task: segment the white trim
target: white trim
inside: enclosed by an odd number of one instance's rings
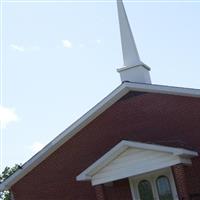
[[[142,63],[134,66],[124,66],[120,68],[117,69],[117,72],[119,72],[130,69],[131,68],[142,66],[148,70],[150,71],[151,70],[150,67],[141,62]]]
[[[190,164],[191,164],[190,158],[196,156],[198,156],[198,153],[196,152],[180,148],[177,148],[165,146],[154,144],[148,144],[139,142],[127,141],[123,140],[115,146],[105,154],[99,159],[77,176],[76,179],[78,181],[83,181],[90,180],[92,181],[92,185],[96,185],[102,183],[103,183],[104,179],[94,180],[93,177],[99,170],[101,170],[128,148],[134,148],[146,150],[151,150],[160,152],[169,153],[177,157],[175,158],[177,159],[168,162],[167,164],[165,163],[160,163],[160,165],[153,169],[150,170],[157,170],[161,168],[168,167],[179,163]],[[134,168],[129,171],[128,172],[127,170],[125,174],[118,175],[118,178],[123,178],[128,177],[134,174],[135,169]],[[112,176],[111,177],[106,179],[107,182],[112,181],[114,180]],[[145,172],[144,170],[143,172],[141,168],[140,173],[141,174]]]
[[[8,189],[28,173],[34,168],[38,165],[67,141],[93,120],[108,108],[122,97],[129,92],[127,88],[123,85],[121,85],[118,87],[106,97],[80,118],[60,134],[48,144],[39,152],[36,154],[22,166],[22,168],[16,171],[13,175],[8,178],[2,183],[0,185],[0,191],[3,191]]]
[[[177,191],[175,182],[173,174],[171,169],[170,167],[170,171],[169,178],[171,183],[171,187],[172,191],[175,196],[176,199],[179,200],[179,197]]]
[[[185,88],[181,87],[167,86],[162,85],[148,84],[136,83],[126,82],[123,84],[131,90],[129,91],[135,91],[153,93],[169,94],[174,95],[182,96],[195,97],[200,97],[200,89]]]
[[[23,177],[55,151],[62,145],[77,133],[83,128],[107,109],[130,91],[148,92],[177,95],[181,96],[200,97],[200,89],[193,89],[176,87],[156,85],[149,84],[131,83],[125,82],[118,87],[106,97],[96,105],[84,115],[65,130],[60,134],[40,151],[40,152],[35,155],[22,166],[22,169],[17,170],[16,172],[2,183],[0,185],[0,191],[8,189]]]
[[[128,179],[131,192],[132,198],[134,200],[136,200],[135,194],[135,190],[133,185],[132,182],[131,177],[128,178]]]

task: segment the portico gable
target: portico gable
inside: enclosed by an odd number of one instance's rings
[[[104,155],[85,170],[81,174],[77,176],[77,181],[87,181],[87,180],[91,181],[92,185],[96,185],[118,180],[125,178],[136,176],[146,173],[158,170],[182,163],[185,164],[191,164],[191,158],[199,154],[190,150],[179,148],[170,147],[153,144],[142,143],[138,142],[126,141],[122,141],[114,147]]]

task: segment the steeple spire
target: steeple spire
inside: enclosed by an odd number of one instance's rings
[[[150,68],[143,63],[140,59],[136,46],[132,33],[128,19],[126,13],[122,0],[117,0],[118,15],[119,21],[120,31],[122,50],[124,63],[124,67],[121,68],[117,70],[120,74],[122,82],[127,81],[134,82],[147,83],[151,83],[149,71],[150,71]]]

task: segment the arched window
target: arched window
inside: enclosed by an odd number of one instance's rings
[[[141,180],[143,181],[140,181],[138,185],[138,189],[140,197],[140,200],[154,200],[152,189],[150,182],[146,180]]]
[[[161,176],[159,177],[158,177],[156,181],[157,189],[159,197],[160,200],[173,200],[173,197],[170,184],[169,179],[165,176]]]

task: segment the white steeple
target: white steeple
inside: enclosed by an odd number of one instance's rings
[[[120,73],[121,80],[122,82],[126,81],[144,83],[151,83],[150,75],[149,70],[150,72],[150,68],[143,63],[140,59],[136,46],[128,20],[124,6],[122,0],[117,0],[118,15],[119,21],[120,31],[122,50],[123,54],[124,66],[116,70]]]

